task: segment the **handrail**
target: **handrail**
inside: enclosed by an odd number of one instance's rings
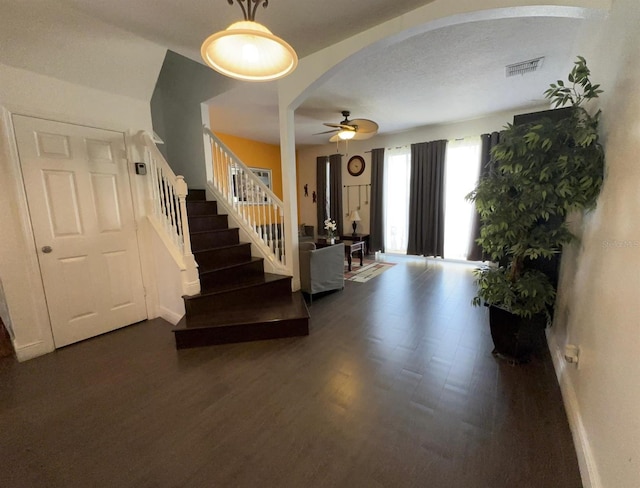
[[[276,269],[287,270],[287,245],[284,232],[284,204],[253,172],[243,161],[239,158],[214,134],[205,126],[203,131],[209,138],[211,144],[213,180],[208,182],[211,189],[220,203],[224,204],[235,217],[241,227],[254,238],[253,240]]]
[[[176,176],[157,147],[150,134],[144,131],[139,131],[138,137],[144,148],[148,165],[148,172],[150,179],[150,201],[149,216],[159,223],[171,240],[179,249],[183,257],[192,257],[191,246],[186,207],[186,197],[188,193],[188,188],[183,176]]]

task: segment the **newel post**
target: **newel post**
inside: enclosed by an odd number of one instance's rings
[[[192,256],[190,237],[186,205],[186,197],[188,193],[188,188],[183,176],[180,175],[176,176],[175,188],[179,203],[180,218],[182,225],[181,231],[183,242],[183,256]]]

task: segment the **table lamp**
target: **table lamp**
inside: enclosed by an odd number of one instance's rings
[[[350,213],[349,217],[349,221],[350,219],[353,223],[352,222],[353,233],[354,237],[356,234],[357,224],[361,219],[361,218],[358,211],[354,210]]]

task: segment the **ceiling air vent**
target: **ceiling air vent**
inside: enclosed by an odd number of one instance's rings
[[[510,77],[518,75],[523,75],[527,73],[536,71],[541,67],[543,63],[544,57],[537,58],[509,65],[506,66],[506,77]]]

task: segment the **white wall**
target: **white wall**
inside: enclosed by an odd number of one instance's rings
[[[638,222],[640,213],[640,5],[637,0],[615,0],[610,17],[601,31],[584,40],[580,50],[587,59],[594,81],[601,83],[605,91],[597,106],[603,110],[602,130],[606,156],[606,178],[596,209],[582,220],[576,219],[574,225],[582,240],[566,250],[563,256],[558,304],[554,326],[549,331],[549,340],[575,438],[585,487],[620,488],[636,488],[640,486],[640,226]],[[561,351],[566,343],[580,346],[580,359],[577,369],[563,362]]]
[[[145,238],[150,241],[149,251],[153,260],[154,282],[157,292],[159,316],[163,318],[175,326],[185,314],[185,307],[183,299],[182,274],[180,268],[168,250],[165,244],[149,223],[145,225]]]
[[[0,124],[0,226],[3,230],[3,237],[0,241],[0,275],[15,337],[14,344],[19,359],[27,359],[53,350],[53,343],[33,239],[31,232],[17,158],[11,135],[11,126],[7,111],[50,118],[54,120],[77,123],[121,131],[151,129],[149,102],[89,88],[28,71],[0,64],[0,106],[5,108]]]
[[[508,123],[513,122],[513,115],[547,109],[548,105],[519,111],[495,114],[487,117],[451,124],[427,126],[400,133],[377,136],[363,141],[349,141],[348,149],[342,141],[338,147],[343,155],[342,180],[343,185],[371,184],[371,149],[380,147],[391,148],[442,139],[452,140],[500,130]],[[299,215],[299,222],[316,226],[316,234],[324,234],[323,229],[317,229],[316,206],[312,200],[312,192],[316,190],[316,157],[337,153],[336,144],[331,143],[320,146],[311,146],[300,148],[297,153],[297,176]],[[370,233],[370,195],[369,204],[365,204],[365,194],[363,187],[360,214],[362,220],[358,225],[358,233]],[[349,159],[354,155],[361,155],[365,161],[365,171],[360,176],[354,177],[349,174],[346,167]],[[359,204],[357,188],[350,188],[350,206],[352,211]],[[344,216],[344,232],[352,233],[351,222]],[[347,191],[343,188],[343,210],[347,212]],[[304,198],[304,184],[308,184],[309,196]]]

